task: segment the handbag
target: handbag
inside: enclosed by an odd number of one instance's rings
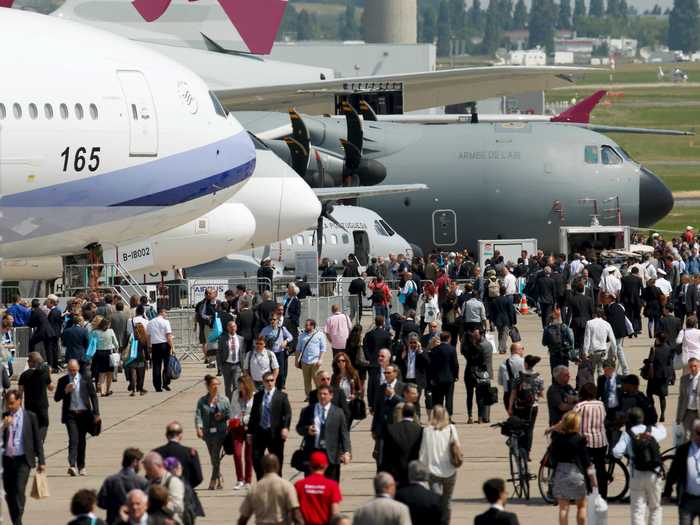
[[[656,348],[652,347],[649,357],[643,361],[643,365],[640,371],[640,376],[644,379],[648,381],[654,378],[654,370],[653,363],[655,355],[655,349]]]
[[[513,343],[517,343],[522,341],[522,339],[521,335],[517,326],[512,326],[510,329],[510,336],[511,340]]]
[[[181,364],[177,357],[175,355],[171,354],[169,358],[168,365],[168,374],[169,378],[175,380],[179,378],[181,374],[182,369]]]
[[[220,336],[222,335],[223,331],[222,324],[218,314],[215,314],[215,317],[212,328],[208,336],[208,342],[213,342],[217,341]]]
[[[458,442],[454,439],[453,432],[453,427],[454,426],[450,425],[450,443],[449,441],[450,460],[451,464],[456,468],[460,468],[463,463],[463,456],[461,448]]]
[[[366,404],[364,400],[356,397],[350,402],[350,406],[351,416],[353,420],[364,420],[367,416],[366,408]]]
[[[100,419],[96,421],[95,422],[94,417],[90,425],[88,426],[87,431],[91,436],[96,437],[100,435],[102,427],[102,423],[101,419]]]
[[[472,367],[470,371],[472,378],[477,385],[490,384],[490,377],[487,369],[477,366]]]
[[[49,497],[50,495],[47,476],[45,472],[36,472],[34,478],[31,491],[31,497],[35,499],[44,499]]]
[[[301,472],[306,471],[308,462],[306,456],[304,452],[304,440],[302,439],[300,446],[292,455],[290,465],[295,469]]]
[[[118,368],[121,363],[121,356],[119,352],[111,352],[109,358],[110,362],[110,366],[115,369]]]
[[[297,360],[295,364],[296,368],[301,369],[302,367],[302,362],[304,354],[308,346],[317,333],[315,330],[314,333],[309,337],[305,343],[301,353],[298,360]]]

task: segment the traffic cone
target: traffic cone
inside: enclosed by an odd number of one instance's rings
[[[526,315],[529,314],[529,310],[526,297],[524,293],[521,296],[521,301],[519,305],[519,310],[522,315]]]

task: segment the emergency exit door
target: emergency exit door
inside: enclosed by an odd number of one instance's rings
[[[370,252],[369,237],[366,231],[353,231],[353,239],[355,247],[354,252],[355,255],[358,260],[360,265],[365,266],[369,265],[369,254]]]
[[[146,79],[140,71],[130,71],[121,70],[117,72],[125,99],[130,132],[130,156],[156,156],[158,152],[158,132],[157,117],[151,91]]]
[[[433,213],[433,241],[436,246],[451,246],[456,244],[457,240],[457,220],[456,213],[452,210],[435,210]]]

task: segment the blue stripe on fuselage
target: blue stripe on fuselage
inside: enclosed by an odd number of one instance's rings
[[[131,167],[60,184],[0,197],[0,208],[66,207],[165,206],[175,205],[211,194],[241,182],[251,176],[255,167],[255,149],[246,132],[242,132],[221,141]]]

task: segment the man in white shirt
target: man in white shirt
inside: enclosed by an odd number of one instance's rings
[[[351,330],[352,324],[349,317],[341,311],[340,305],[334,304],[332,307],[332,315],[325,321],[324,331],[327,337],[330,342],[334,358],[338,352],[344,352],[346,348],[346,344]]]
[[[662,525],[662,518],[663,510],[661,504],[662,480],[659,467],[636,465],[632,435],[637,440],[643,440],[635,436],[646,433],[658,443],[664,440],[668,434],[662,424],[648,427],[643,424],[644,414],[640,408],[634,408],[629,411],[628,416],[629,431],[622,434],[618,442],[613,449],[613,454],[617,459],[625,455],[630,458],[631,469],[630,489],[631,525]],[[646,515],[648,508],[648,518]]]
[[[502,276],[502,284],[506,289],[505,295],[509,295],[512,299],[517,292],[517,280],[515,276],[511,273],[508,267],[504,267],[501,274]]]
[[[506,410],[508,410],[510,402],[511,387],[524,368],[524,346],[520,343],[512,343],[510,348],[511,356],[502,363],[499,367],[498,380],[498,384],[503,387],[503,401]]]
[[[279,365],[274,352],[270,351],[265,348],[265,338],[259,335],[255,342],[255,346],[253,351],[248,353],[244,359],[243,367],[245,372],[251,377],[258,391],[263,390],[263,377],[265,373],[272,372],[276,381],[279,371]]]
[[[670,298],[672,291],[672,286],[670,282],[666,279],[666,275],[667,275],[666,271],[662,269],[657,270],[658,277],[655,282],[655,286],[668,298]]]
[[[583,350],[584,354],[591,356],[594,369],[594,377],[598,377],[602,372],[602,362],[610,355],[617,356],[617,348],[616,339],[612,327],[604,318],[604,312],[602,308],[597,308],[594,319],[587,322],[584,334],[584,339]]]
[[[688,361],[688,373],[681,377],[680,382],[676,419],[676,424],[682,424],[684,431],[684,442],[691,440],[691,434],[694,421],[698,418],[698,411],[700,407],[699,397],[700,369],[700,362],[696,357],[691,357]]]
[[[610,265],[605,268],[599,284],[599,288],[601,292],[619,299],[621,288],[621,281],[618,275],[619,271],[615,266]]]
[[[151,350],[153,385],[156,392],[160,392],[163,390],[170,391],[170,376],[168,372],[169,360],[173,347],[173,340],[172,329],[170,323],[167,319],[167,309],[161,307],[158,312],[158,316],[148,322],[147,331],[149,338],[149,345]]]

